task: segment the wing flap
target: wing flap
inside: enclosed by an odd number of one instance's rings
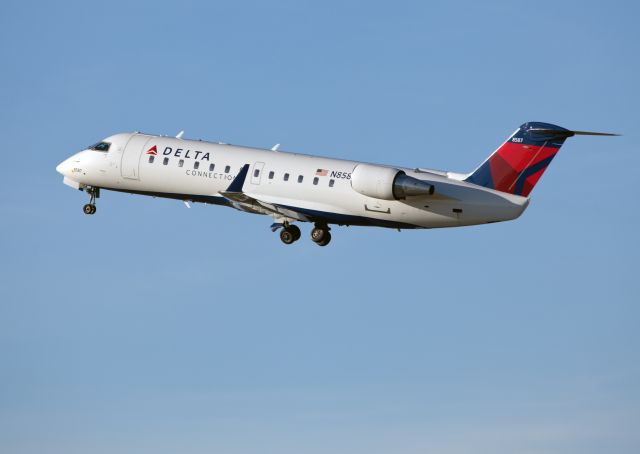
[[[282,218],[287,218],[293,220],[308,221],[309,219],[303,214],[291,209],[282,207],[259,199],[246,193],[243,190],[246,178],[249,170],[250,164],[245,164],[226,190],[218,193],[230,202],[233,207],[241,211],[259,214],[272,215]]]

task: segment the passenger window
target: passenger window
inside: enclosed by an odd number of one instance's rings
[[[329,187],[333,187],[335,182],[335,180],[334,179],[330,179],[329,182]]]
[[[209,171],[212,172],[215,168],[215,164],[211,163],[209,166]]]
[[[289,174],[287,173],[285,173],[283,179],[285,180],[283,181],[288,181],[289,177]]]
[[[230,166],[227,165],[225,168],[225,173],[229,173],[230,171]]]
[[[259,169],[255,169],[254,172],[254,177],[258,177],[260,173],[260,170]]]
[[[167,165],[169,161],[169,158],[167,157],[165,157],[163,161],[163,165]]]
[[[274,171],[270,171],[268,177],[269,179],[273,179],[274,177]]]
[[[181,167],[183,167],[184,161],[185,160],[181,159],[180,158],[178,166]]]
[[[301,175],[299,175],[297,181],[299,182],[297,183],[302,183],[303,181],[303,176]]]
[[[153,163],[154,161],[155,156],[154,155],[150,155],[148,159],[149,164],[150,163]]]
[[[200,162],[199,161],[195,161],[194,164],[194,169],[198,169],[199,167]]]
[[[313,184],[316,185],[318,184],[319,179],[318,177],[314,177]]]

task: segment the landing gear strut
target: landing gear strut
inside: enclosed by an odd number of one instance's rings
[[[320,246],[324,246],[328,245],[331,240],[331,235],[329,231],[331,229],[327,225],[315,224],[315,226],[311,232],[311,238],[314,242]]]
[[[301,237],[301,232],[299,228],[295,225],[290,225],[292,224],[285,223],[282,228],[280,232],[280,238],[283,243],[287,244],[291,244],[296,241]]]
[[[91,187],[87,187],[86,190],[90,197],[89,203],[84,205],[83,212],[87,215],[94,215],[97,209],[95,203],[96,199],[100,196],[99,188]]]

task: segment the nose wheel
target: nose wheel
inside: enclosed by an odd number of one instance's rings
[[[84,214],[89,215],[93,215],[96,211],[97,210],[95,204],[94,204],[89,203],[84,205],[83,210]]]
[[[87,215],[94,215],[97,209],[95,203],[97,197],[98,199],[99,195],[99,188],[87,187],[86,190],[90,197],[89,203],[83,206],[83,212]]]

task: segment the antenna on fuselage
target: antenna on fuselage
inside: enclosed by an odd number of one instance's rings
[[[183,130],[179,132],[175,137],[178,139],[182,139],[182,138],[184,134],[184,130]]]
[[[275,144],[271,149],[271,151],[277,152],[281,144],[279,143],[277,144]]]

